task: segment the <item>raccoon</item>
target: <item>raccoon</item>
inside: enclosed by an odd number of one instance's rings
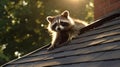
[[[52,38],[51,45],[46,49],[50,50],[56,48],[54,47],[58,47],[66,44],[71,40],[77,36],[78,36],[80,29],[87,26],[88,24],[86,22],[76,19],[71,18],[70,15],[69,11],[67,10],[65,10],[65,11],[60,14],[61,15],[53,16],[49,16],[46,18],[49,23],[48,27],[48,31],[52,34]]]

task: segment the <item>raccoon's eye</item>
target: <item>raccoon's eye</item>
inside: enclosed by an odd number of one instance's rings
[[[66,22],[61,22],[59,23],[63,26],[68,26],[70,25]]]
[[[56,22],[52,27],[53,30],[56,28],[57,24]]]

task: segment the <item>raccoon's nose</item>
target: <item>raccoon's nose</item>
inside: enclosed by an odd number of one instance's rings
[[[58,26],[57,30],[60,31],[61,30]]]

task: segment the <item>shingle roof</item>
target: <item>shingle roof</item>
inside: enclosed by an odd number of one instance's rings
[[[45,46],[42,48],[36,50],[26,55],[19,59],[16,59],[2,66],[5,67],[119,67],[120,65],[120,13],[118,12],[116,13],[115,13],[97,21],[89,26],[85,28],[84,28],[80,31],[81,33],[78,37],[74,39],[67,45],[63,46],[59,48],[57,48],[51,51],[47,51],[45,48]]]

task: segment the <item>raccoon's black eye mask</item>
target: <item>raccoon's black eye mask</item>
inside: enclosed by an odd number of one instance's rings
[[[57,25],[57,23],[55,23],[52,27],[52,28],[54,31]]]
[[[68,26],[70,25],[66,22],[62,22],[61,20],[60,24],[63,26]]]

